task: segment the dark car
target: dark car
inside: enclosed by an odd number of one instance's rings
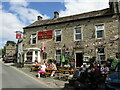
[[[107,90],[120,90],[120,61],[116,66],[115,71],[107,76],[105,83],[106,89]]]
[[[14,62],[15,59],[14,56],[6,56],[4,61],[5,63],[8,62]]]

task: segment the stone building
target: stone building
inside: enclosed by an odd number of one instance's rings
[[[36,59],[40,62],[44,60],[53,59],[55,59],[59,64],[61,61],[61,57],[63,56],[66,58],[72,58],[75,60],[75,64],[77,67],[82,65],[84,61],[87,61],[91,59],[91,58],[96,60],[98,62],[106,61],[110,56],[115,57],[118,52],[120,51],[119,47],[120,45],[119,40],[120,20],[120,1],[118,2],[109,2],[110,7],[102,10],[94,11],[75,15],[63,17],[59,17],[59,13],[58,12],[54,12],[54,18],[52,19],[43,20],[41,16],[38,16],[38,20],[26,27],[24,27],[24,37],[23,44],[24,56],[24,60],[31,60],[33,63]]]
[[[6,56],[14,56],[16,53],[16,44],[9,43],[8,45],[4,47],[5,55]]]

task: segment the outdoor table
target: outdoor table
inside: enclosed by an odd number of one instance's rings
[[[59,71],[59,73],[57,75],[59,80],[63,79],[62,78],[66,80],[68,80],[68,77],[73,74],[74,70],[69,70],[61,69],[57,71]]]
[[[35,70],[39,70],[40,69],[39,66],[41,65],[37,64],[36,65],[32,65],[31,70],[31,71]]]
[[[68,74],[73,74],[74,70],[66,70],[62,69],[58,71],[65,73],[63,74],[66,74],[68,72],[70,73]]]
[[[48,72],[52,72],[52,69],[50,68],[46,68],[47,73]]]

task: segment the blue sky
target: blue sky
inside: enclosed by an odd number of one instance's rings
[[[54,15],[54,11],[58,11],[61,18],[62,17],[77,14],[78,14],[91,11],[98,10],[106,8],[110,7],[109,6],[108,4],[109,0],[63,0],[60,2],[53,2],[56,0],[49,0],[49,2],[44,2],[44,0],[42,2],[38,0],[19,0],[2,0],[2,3],[0,3],[0,29],[2,33],[1,32],[0,43],[0,47],[3,47],[7,40],[16,41],[14,42],[18,41],[15,39],[15,31],[19,31],[17,30],[23,31],[23,27],[24,27],[31,24],[32,23],[37,20],[37,16],[39,15],[43,17],[43,19],[52,19]]]

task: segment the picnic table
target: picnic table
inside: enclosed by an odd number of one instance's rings
[[[40,65],[38,64],[34,64],[36,65],[32,65],[31,70],[31,72],[34,70],[38,71],[40,68],[39,69]]]
[[[50,76],[52,73],[52,69],[50,68],[46,68],[46,72],[44,72],[45,76],[46,77]]]
[[[57,71],[60,73],[57,73],[57,76],[60,81],[62,78],[66,80],[68,80],[68,77],[74,73],[74,70],[69,70],[61,69]]]
[[[70,70],[60,69],[59,71],[65,74],[66,73],[73,74],[74,72],[74,70]]]

